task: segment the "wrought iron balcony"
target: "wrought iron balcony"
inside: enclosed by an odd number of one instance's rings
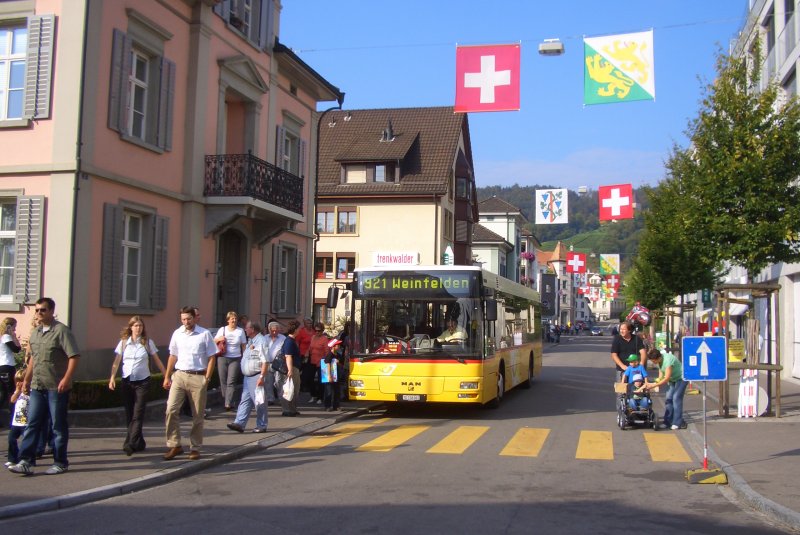
[[[208,197],[213,196],[245,196],[271,204],[302,215],[304,182],[302,178],[249,154],[205,155],[205,178],[204,195]]]

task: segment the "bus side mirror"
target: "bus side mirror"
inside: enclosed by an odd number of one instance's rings
[[[338,301],[339,292],[339,288],[334,286],[328,288],[326,304],[327,309],[334,309],[337,307]]]
[[[495,321],[498,319],[497,314],[497,301],[493,299],[488,299],[485,301],[486,305],[485,319],[488,321]]]

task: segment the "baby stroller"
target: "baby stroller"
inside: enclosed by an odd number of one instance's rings
[[[652,427],[653,430],[658,430],[658,419],[653,407],[652,400],[648,391],[644,391],[640,393],[634,393],[635,388],[632,382],[630,383],[618,383],[621,391],[617,397],[618,407],[618,424],[621,430],[625,430],[629,427]]]

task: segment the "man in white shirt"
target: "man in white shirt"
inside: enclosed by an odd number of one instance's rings
[[[255,322],[248,321],[245,330],[248,337],[241,363],[241,370],[244,377],[242,394],[235,420],[226,426],[230,429],[240,433],[244,432],[251,410],[255,405],[256,411],[256,426],[252,432],[256,433],[265,433],[267,426],[267,409],[266,398],[263,403],[256,404],[255,401],[258,388],[263,388],[268,371],[268,364],[266,352],[266,338],[261,332],[261,326]]]
[[[196,323],[196,313],[194,307],[184,306],[180,314],[182,326],[173,333],[169,345],[169,357],[163,385],[169,392],[166,410],[166,436],[168,451],[164,456],[164,460],[169,460],[184,452],[181,442],[180,427],[180,410],[185,398],[189,398],[192,409],[192,426],[190,436],[191,449],[189,455],[190,460],[199,459],[203,440],[204,412],[207,396],[207,386],[213,374],[217,347],[210,332]]]

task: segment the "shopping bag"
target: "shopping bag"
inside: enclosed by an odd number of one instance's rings
[[[294,394],[294,385],[292,377],[288,377],[282,388],[282,397],[287,401],[292,401]]]
[[[265,402],[265,391],[263,387],[256,387],[255,390],[255,395],[254,402],[256,406],[257,407],[264,404]]]

